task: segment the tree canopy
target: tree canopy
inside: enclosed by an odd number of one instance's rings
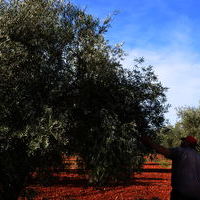
[[[104,36],[110,25],[110,17],[102,21],[89,14],[72,4],[54,0],[12,0],[10,1],[2,1],[0,6],[0,122],[1,152],[7,152],[14,147],[13,142],[21,144],[30,166],[38,164],[38,156],[51,155],[56,152],[64,152],[68,154],[78,154],[83,158],[92,177],[92,182],[104,183],[110,178],[117,180],[123,174],[128,176],[134,168],[138,168],[142,160],[145,149],[136,138],[142,134],[150,134],[155,135],[164,124],[164,114],[167,110],[166,98],[165,94],[166,88],[160,83],[151,66],[144,66],[143,58],[136,59],[132,69],[126,69],[122,67],[121,61],[124,57],[124,52],[120,45],[111,46]]]
[[[173,125],[169,125],[161,129],[158,135],[159,135],[163,145],[168,147],[172,147],[179,146],[181,141],[180,139],[189,135],[191,135],[195,137],[199,140],[200,138],[200,133],[199,135],[200,127],[200,107],[196,107],[186,106],[185,107],[181,107],[177,109],[177,115],[179,119],[175,124],[173,127]]]

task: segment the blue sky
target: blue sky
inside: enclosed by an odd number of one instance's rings
[[[139,57],[144,57],[147,65],[153,65],[156,74],[164,86],[169,88],[167,93],[168,103],[172,105],[165,117],[173,124],[178,120],[175,108],[186,106],[199,106],[200,98],[200,94],[199,90],[200,86],[200,16],[199,10],[200,6],[200,1],[196,0],[113,0],[72,0],[72,2],[82,8],[86,8],[86,11],[91,14],[102,19],[116,11],[120,12],[113,18],[112,25],[106,36],[112,45],[113,44],[124,42],[124,49],[128,55],[123,64],[126,67],[132,66],[134,58]]]

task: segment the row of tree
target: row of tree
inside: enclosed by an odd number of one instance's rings
[[[88,14],[83,10],[70,3],[54,0],[1,0],[0,5],[0,199],[17,199],[28,174],[39,167],[60,165],[62,152],[68,155],[77,154],[83,158],[86,167],[93,183],[103,184],[107,182],[128,178],[133,171],[138,169],[143,161],[143,156],[148,150],[138,141],[138,137],[144,134],[155,136],[164,124],[164,114],[167,110],[166,98],[165,93],[167,89],[160,83],[153,71],[151,66],[144,66],[143,59],[137,59],[131,70],[122,68],[121,61],[124,57],[124,52],[120,45],[111,46],[104,36],[110,25],[110,17],[103,21]]]
[[[163,145],[167,147],[174,147],[180,145],[181,140],[179,139],[182,137],[186,137],[187,135],[191,135],[196,137],[199,142],[200,140],[200,107],[191,107],[185,106],[187,107],[178,108],[177,113],[179,119],[174,126],[170,125],[163,127],[159,132],[160,140]]]

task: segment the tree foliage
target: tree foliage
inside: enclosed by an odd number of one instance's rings
[[[142,161],[144,148],[136,139],[142,134],[156,134],[157,130],[162,127],[164,120],[164,114],[167,108],[165,94],[166,88],[160,83],[151,66],[144,66],[142,58],[138,59],[131,70],[122,68],[121,61],[124,57],[124,53],[120,45],[111,46],[104,36],[110,25],[110,17],[103,21],[88,14],[71,3],[64,3],[54,0],[31,0],[21,1],[2,1],[0,5],[0,87],[0,120],[1,152],[8,152],[14,148],[13,141],[19,142],[23,147],[18,153],[22,152],[28,163],[25,167],[38,165],[39,158],[59,152],[64,152],[70,154],[79,154],[84,160],[91,176],[91,182],[103,183],[111,179],[116,181],[121,177],[128,177],[133,168],[138,168]]]
[[[180,145],[181,140],[179,139],[186,136],[181,127],[181,125],[178,121],[173,127],[173,125],[169,125],[165,127],[164,127],[160,130],[158,136],[159,134],[159,140],[162,145],[169,148],[175,147]]]
[[[170,125],[166,127],[162,128],[159,134],[160,136],[160,141],[161,139],[163,145],[168,147],[172,147],[180,145],[180,138],[185,137],[189,135],[191,135],[195,137],[199,140],[200,138],[200,109],[199,107],[195,107],[185,106],[186,107],[181,107],[177,109],[177,114],[179,118],[179,119],[174,126]]]
[[[189,106],[187,107],[179,108],[178,111],[178,115],[180,119],[180,122],[179,122],[183,132],[186,135],[190,135],[195,136],[195,137],[200,139],[200,107],[189,107]]]

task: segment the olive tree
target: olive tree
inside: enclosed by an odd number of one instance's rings
[[[164,121],[164,114],[167,109],[165,92],[166,88],[160,83],[151,66],[145,66],[142,59],[137,59],[132,69],[123,69],[121,61],[124,57],[124,52],[120,45],[111,46],[104,36],[110,25],[110,17],[102,21],[88,14],[71,3],[66,3],[54,0],[11,0],[9,1],[1,1],[0,8],[0,123],[1,159],[5,161],[1,163],[1,176],[5,178],[0,180],[0,184],[4,185],[2,194],[5,199],[16,199],[23,185],[24,180],[29,171],[41,166],[59,163],[57,159],[61,153],[72,154],[79,154],[83,159],[90,175],[90,182],[101,184],[110,181],[115,181],[121,178],[128,178],[133,170],[138,168],[142,162],[145,149],[137,139],[142,134],[149,134],[156,135],[158,129],[162,128]],[[19,170],[19,166],[23,166],[23,170]],[[6,156],[10,160],[4,160]],[[5,192],[9,190],[14,193]]]

